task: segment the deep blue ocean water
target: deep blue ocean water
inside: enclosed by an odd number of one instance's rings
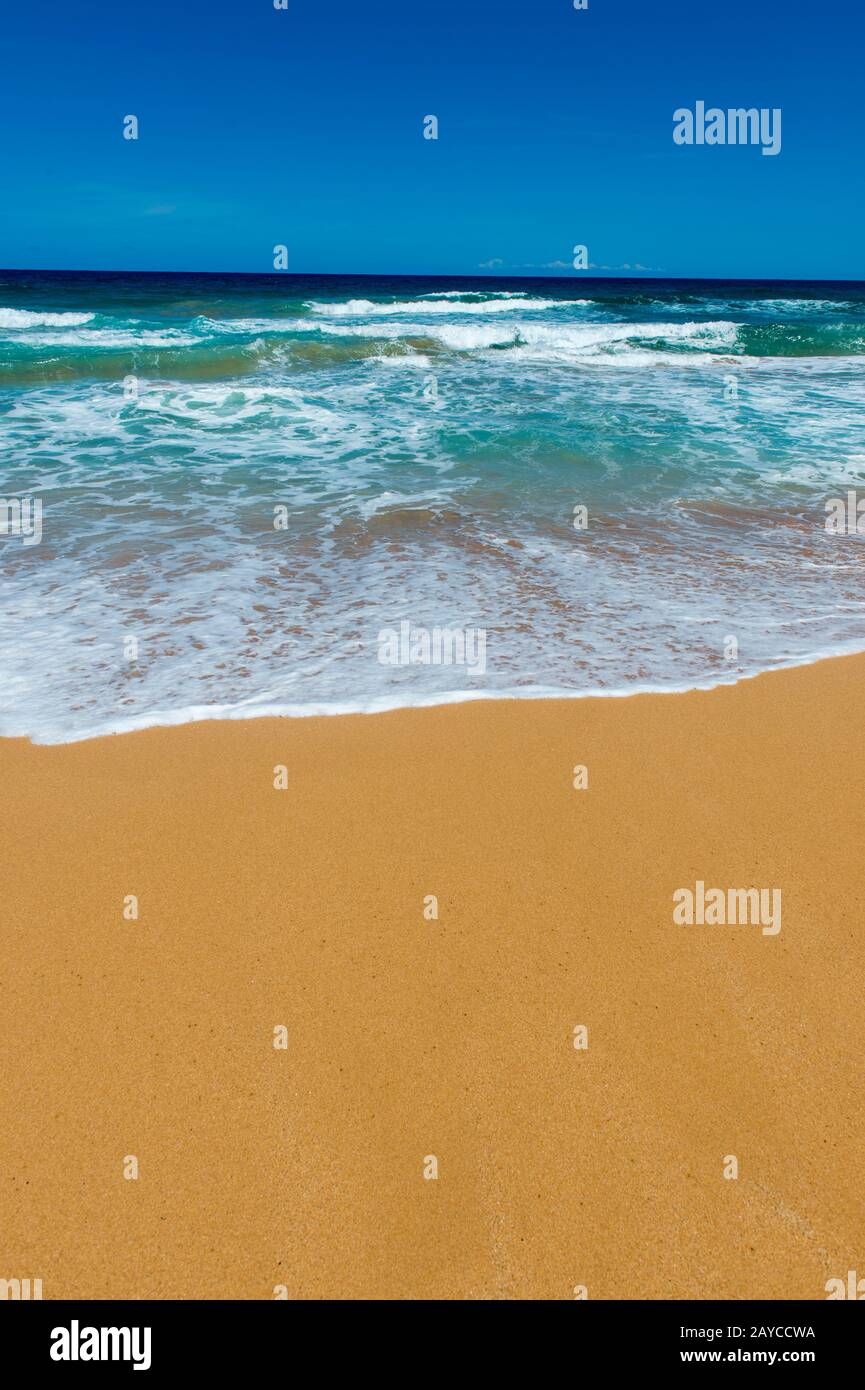
[[[578,694],[706,685],[865,644],[865,557],[861,536],[826,532],[826,501],[865,489],[865,284],[853,283],[406,278],[0,272],[0,499],[40,499],[42,538],[0,533],[0,732],[50,741],[205,716],[377,708],[482,695]],[[382,664],[380,634],[404,623],[485,633],[484,670],[457,664]]]

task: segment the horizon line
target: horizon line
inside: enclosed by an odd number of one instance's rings
[[[665,275],[624,275],[612,274],[592,275],[576,272],[566,275],[516,274],[498,274],[488,271],[475,274],[464,272],[427,272],[273,271],[134,269],[94,269],[33,266],[29,267],[0,267],[0,275],[46,274],[55,275],[89,275],[96,276],[119,275],[240,277],[272,280],[312,278],[319,279],[387,279],[524,281],[529,280],[574,284],[599,281],[625,283],[695,283],[760,284],[824,284],[865,285],[864,277],[751,276]]]

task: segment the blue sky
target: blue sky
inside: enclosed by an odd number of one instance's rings
[[[289,270],[303,272],[569,274],[573,245],[586,243],[594,273],[764,277],[865,278],[862,63],[865,18],[850,0],[590,0],[587,12],[564,0],[293,0],[281,12],[268,0],[147,0],[141,4],[14,0],[0,18],[4,73],[0,89],[0,149],[4,189],[0,210],[0,265],[7,267],[270,271],[275,243],[288,246]],[[781,107],[784,144],[774,159],[751,147],[678,147],[672,142],[673,111],[701,100],[720,107]],[[439,117],[439,140],[422,139],[422,121],[430,113]],[[139,117],[140,139],[122,139],[123,116]]]

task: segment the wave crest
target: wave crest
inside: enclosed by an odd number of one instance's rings
[[[75,327],[84,325],[94,320],[95,314],[84,312],[71,312],[49,313],[0,307],[0,328],[20,329],[46,327]]]
[[[356,317],[387,317],[412,314],[469,315],[510,312],[519,309],[539,311],[560,307],[571,307],[576,303],[584,303],[588,301],[556,300],[510,295],[490,299],[460,300],[446,292],[438,298],[428,297],[418,300],[394,301],[390,303],[373,302],[367,299],[352,299],[344,302],[310,301],[304,307],[322,317],[333,318]]]

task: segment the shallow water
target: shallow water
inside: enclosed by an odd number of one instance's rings
[[[698,686],[865,645],[865,553],[860,536],[826,533],[826,501],[865,487],[865,285],[533,279],[524,282],[277,276],[139,276],[0,272],[0,497],[42,499],[42,540],[0,534],[1,619],[0,732],[51,741],[211,715],[363,709],[493,694],[573,694]],[[381,664],[379,634],[402,624],[485,633],[485,664]],[[588,509],[585,530],[573,527],[578,506]]]

